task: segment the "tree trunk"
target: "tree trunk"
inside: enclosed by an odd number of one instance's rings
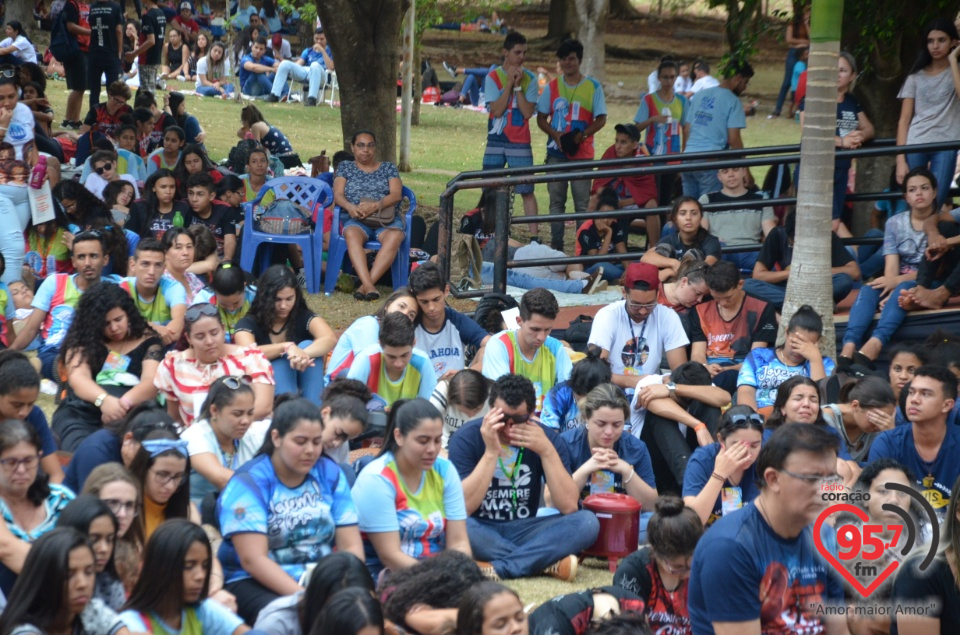
[[[422,62],[422,46],[419,42],[415,42],[413,65],[413,95],[412,126],[420,126],[421,103],[423,87],[422,82],[422,75],[420,71]]]
[[[5,5],[5,11],[3,17],[4,22],[8,23],[12,20],[18,20],[28,32],[33,30],[33,26],[36,24],[33,17],[33,3],[29,0],[8,0]]]
[[[579,34],[579,38],[584,47],[584,56],[581,67],[581,72],[602,82],[605,74],[605,58],[604,33],[607,20],[609,5],[609,0],[575,0],[576,12],[581,26]]]
[[[324,0],[316,3],[318,14],[325,29],[336,62],[341,104],[340,113],[345,149],[349,151],[349,142],[357,130],[370,130],[376,135],[378,159],[393,162],[397,160],[396,82],[398,65],[398,43],[403,16],[410,3],[404,0]]]
[[[843,0],[812,0],[811,44],[808,66],[808,77],[804,124],[801,143],[801,162],[803,166],[803,178],[799,181],[795,245],[781,321],[781,331],[801,305],[809,304],[822,316],[825,327],[819,346],[823,354],[834,355],[836,351],[831,278],[831,221],[835,151],[834,136],[836,125],[836,79]]]
[[[610,8],[609,17],[616,19],[627,20],[641,19],[642,15],[633,5],[632,0],[610,0]]]
[[[550,0],[548,31],[541,43],[554,43],[558,44],[564,40],[574,37],[578,26],[575,0]]]

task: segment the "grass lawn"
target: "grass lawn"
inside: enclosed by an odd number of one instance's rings
[[[474,111],[422,106],[421,124],[412,131],[412,173],[402,174],[403,182],[416,192],[424,217],[434,218],[444,184],[461,171],[480,169],[485,143],[487,117]],[[784,53],[769,43],[755,63],[757,74],[743,99],[759,101],[758,116],[749,119],[743,136],[747,147],[798,143],[800,135],[799,126],[787,119],[765,119],[772,108],[781,79]],[[286,133],[303,159],[327,150],[328,156],[343,146],[340,111],[324,105],[311,109],[298,104],[258,104],[268,120]],[[638,62],[607,58],[608,124],[596,137],[597,156],[614,141],[614,123],[632,121],[642,92],[646,91],[646,76],[656,67],[656,61]],[[675,23],[651,20],[611,26],[607,42],[629,48],[643,47],[675,52],[686,60],[701,54],[714,62],[725,45],[714,37],[694,38],[674,36]],[[429,31],[425,37],[424,54],[432,60],[443,80],[449,79],[439,63],[444,59],[458,66],[488,65],[498,57],[501,38],[482,34]],[[207,133],[207,149],[214,160],[224,158],[237,141],[241,103],[189,96],[186,110],[197,116]],[[510,581],[526,603],[541,603],[557,595],[611,583],[611,577],[605,561],[590,559],[582,565],[576,583],[570,584],[544,577]],[[356,318],[373,312],[375,305],[352,301],[348,296],[337,292],[331,299],[318,294],[309,298],[310,305],[336,329],[344,329]],[[67,93],[65,82],[50,82],[47,93],[59,122],[63,117]],[[553,67],[553,53],[531,47],[527,67]],[[718,21],[701,20],[682,24],[685,28],[721,33],[722,24]],[[458,214],[474,207],[478,194],[470,191],[455,199]],[[545,34],[545,16],[537,22],[519,26],[529,38]],[[543,160],[545,139],[534,125],[533,139],[535,158]],[[546,213],[549,202],[545,186],[536,189],[540,212]],[[43,396],[41,403],[48,416],[52,415],[52,400]],[[526,226],[515,226],[517,238],[525,238]],[[180,84],[180,89],[193,90],[193,84]],[[754,178],[761,181],[764,173],[757,171]],[[169,81],[168,88],[175,89],[179,83]],[[568,231],[568,244],[572,244],[572,231]],[[572,211],[572,201],[568,200],[568,211]],[[548,231],[545,227],[540,230],[544,237]]]

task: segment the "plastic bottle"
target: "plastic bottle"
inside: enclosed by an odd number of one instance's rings
[[[172,224],[177,227],[184,227],[184,220],[182,215],[180,211],[176,211],[173,217]]]
[[[541,71],[538,75],[538,92],[541,93],[548,83],[546,74]]]
[[[47,166],[46,158],[42,155],[40,155],[38,160],[32,171],[29,183],[30,187],[34,189],[41,189],[43,185],[46,174]]]

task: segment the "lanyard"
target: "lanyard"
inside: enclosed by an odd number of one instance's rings
[[[640,334],[639,339],[636,338],[633,327],[633,321],[626,307],[626,305],[629,300],[625,300],[624,308],[631,336],[631,341],[635,342],[635,349],[633,355],[633,360],[634,364],[631,364],[631,367],[636,367],[636,362],[640,360],[640,343],[644,338],[645,330],[647,326],[649,319],[652,315],[653,311],[643,321]]]
[[[232,471],[236,471],[237,468],[239,444],[239,440],[235,439],[233,441],[234,451],[228,468],[226,457],[219,442],[217,444],[217,448],[220,455],[220,461],[223,467],[230,469]]]
[[[502,457],[498,457],[498,464],[501,470],[510,482],[511,488],[511,495],[512,505],[515,510],[517,507],[517,494],[516,481],[518,477],[518,469],[522,461],[524,450],[524,448],[520,447],[517,457],[514,463],[513,469],[508,473],[502,461]]]

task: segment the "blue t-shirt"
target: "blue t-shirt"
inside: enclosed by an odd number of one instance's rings
[[[159,616],[151,611],[150,616],[166,633],[173,634],[182,633],[184,629],[192,620],[188,616],[188,612],[192,612],[201,628],[200,632],[206,635],[231,635],[237,628],[243,624],[243,620],[224,606],[211,599],[206,599],[199,603],[181,611],[181,629],[175,629],[165,623]],[[132,609],[121,612],[120,618],[131,633],[154,633],[153,629],[141,612]]]
[[[928,463],[922,460],[916,449],[912,425],[903,425],[880,433],[874,440],[869,453],[869,462],[884,458],[893,458],[912,471],[923,496],[933,506],[942,522],[952,494],[952,488],[960,473],[960,427],[953,425],[946,425],[946,433],[939,452],[934,461]]]
[[[243,570],[231,536],[241,533],[264,534],[268,540],[268,556],[275,562],[295,581],[299,581],[308,564],[314,564],[333,550],[336,528],[357,525],[357,514],[347,481],[338,465],[325,455],[320,458],[301,485],[291,490],[278,480],[270,456],[262,455],[238,468],[219,496],[217,508],[224,540],[217,555],[222,564],[226,583],[250,578],[250,574]]]
[[[379,319],[372,315],[358,318],[341,334],[326,366],[327,374],[325,378],[326,383],[349,370],[355,358],[373,343],[379,341],[380,324]]]
[[[46,416],[39,406],[35,405],[27,416],[24,421],[32,426],[37,433],[40,441],[42,453],[44,457],[54,455],[58,450],[57,442],[49,426]]]
[[[737,386],[745,385],[756,388],[756,397],[757,409],[772,406],[777,396],[777,389],[784,381],[796,375],[810,376],[810,363],[806,360],[799,366],[787,366],[777,357],[775,348],[758,348],[750,351],[743,362],[737,378]],[[835,362],[830,357],[822,357],[826,376],[832,375],[835,368]]]
[[[366,533],[398,532],[401,551],[410,557],[423,559],[437,555],[446,548],[446,523],[450,520],[462,521],[467,518],[463,491],[460,478],[450,461],[442,457],[437,458],[431,470],[424,472],[416,491],[410,491],[401,476],[392,453],[388,452],[363,468],[354,486],[359,494],[356,503],[359,526],[363,535],[368,567],[375,576],[384,568]]]
[[[101,428],[83,440],[74,453],[65,471],[64,485],[76,493],[80,493],[89,474],[100,465],[111,462],[122,462],[120,438],[108,430]]]
[[[313,47],[311,46],[304,49],[300,57],[305,62],[305,66],[308,67],[312,64],[315,63],[319,64],[322,68],[326,69],[325,61],[322,52],[315,51]],[[326,46],[326,54],[332,59],[332,52],[329,46]]]
[[[544,473],[539,455],[529,449],[521,453],[518,447],[502,445],[502,452],[482,503],[472,515],[476,519],[491,522],[508,522],[513,520],[536,517],[540,502]],[[449,439],[448,456],[462,479],[466,479],[475,469],[486,450],[486,446],[480,431],[482,419],[476,419],[465,424]],[[557,451],[562,463],[569,473],[573,472],[571,460],[567,445],[555,431],[541,425],[546,435]],[[523,425],[540,425],[531,422]]]
[[[720,518],[753,501],[759,494],[759,489],[756,482],[757,476],[754,463],[745,470],[737,486],[726,480],[721,494],[717,499],[706,525],[710,525]],[[684,498],[698,496],[710,479],[715,467],[716,459],[720,451],[720,443],[714,443],[710,445],[697,448],[690,457],[684,475],[682,494]],[[725,493],[728,501],[728,510],[724,512],[723,500]]]
[[[76,278],[78,274],[54,274],[47,277],[41,284],[35,295],[31,306],[47,314],[41,330],[44,345],[59,347],[65,337],[74,317],[76,305],[83,292],[76,285]],[[116,282],[116,277],[102,277],[101,281]]]
[[[559,340],[549,336],[535,353],[533,359],[527,359],[520,349],[519,341],[514,345],[515,335],[508,335],[508,330],[491,337],[486,346],[482,366],[482,375],[494,381],[506,374],[514,373],[525,377],[533,383],[536,394],[536,412],[542,411],[542,403],[545,395],[555,385],[568,380],[572,371],[572,363],[566,349]]]
[[[254,73],[244,68],[247,62],[252,62],[266,66],[272,66],[276,62],[273,58],[266,55],[262,56],[259,60],[254,58],[252,54],[248,53],[242,57],[238,65],[239,67],[238,73],[240,86],[244,86],[249,77]]]
[[[838,575],[821,557],[814,544],[812,525],[805,528],[797,538],[785,539],[773,532],[755,506],[751,504],[720,519],[703,535],[694,552],[688,590],[688,608],[694,634],[714,635],[713,622],[746,622],[760,620],[760,632],[782,635],[808,635],[825,632],[822,619],[811,610],[810,605],[842,603],[844,598],[843,588]],[[826,547],[836,554],[836,540],[834,530],[825,524],[821,536]],[[783,595],[778,598],[763,596],[771,590]]]
[[[655,477],[649,452],[644,442],[629,434],[623,434],[613,447],[618,457],[634,467],[636,475],[652,488],[656,489]],[[561,434],[561,439],[567,444],[571,459],[571,472],[576,471],[592,457],[586,427],[577,427]],[[603,493],[615,493],[626,494],[621,475],[605,470],[600,470],[590,476],[580,494],[581,500],[592,494]]]
[[[683,124],[691,126],[685,149],[686,153],[722,150],[728,148],[728,130],[735,128],[741,129],[747,127],[742,104],[739,98],[730,90],[721,86],[700,90],[693,96],[689,108],[685,109]]]
[[[564,381],[550,389],[544,399],[540,419],[543,424],[561,433],[583,426],[587,423],[583,420],[573,392],[569,385],[569,381]]]

